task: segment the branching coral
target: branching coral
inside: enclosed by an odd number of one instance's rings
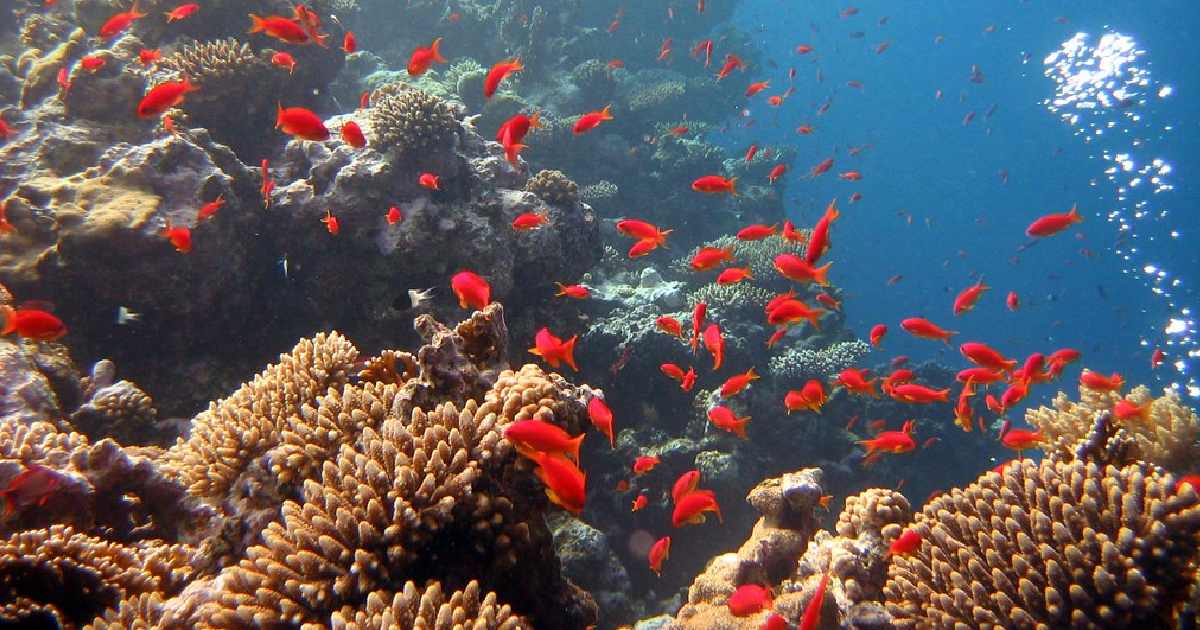
[[[914,554],[894,556],[884,590],[896,627],[1027,627],[1128,628],[1164,627],[1175,609],[1188,599],[1200,532],[1200,498],[1192,491],[1175,494],[1172,479],[1144,462],[1119,468],[1075,461],[1067,463],[1051,459],[1038,463],[1026,459],[1009,465],[1003,474],[987,473],[965,489],[956,489],[929,502],[912,527],[924,540]]]
[[[401,592],[377,591],[368,596],[364,610],[349,608],[334,614],[332,621],[333,625],[351,630],[374,628],[470,628],[474,630],[516,630],[530,627],[514,614],[509,606],[498,603],[496,593],[489,592],[482,596],[478,582],[472,581],[462,590],[446,595],[439,583],[434,582],[421,589],[409,580]]]
[[[813,349],[800,347],[792,348],[770,358],[768,368],[771,374],[794,380],[814,378],[826,378],[852,366],[870,351],[869,345],[859,340],[835,343],[825,348]]]
[[[578,186],[563,173],[556,170],[543,170],[530,177],[525,186],[525,190],[533,193],[545,201],[556,204],[576,204],[580,198]]]
[[[1188,471],[1200,458],[1200,417],[1182,402],[1177,393],[1167,390],[1160,398],[1153,398],[1149,389],[1144,386],[1137,386],[1125,398],[1137,405],[1152,404],[1145,418],[1119,422],[1120,427],[1136,442],[1129,456],[1176,471]],[[1071,401],[1065,393],[1060,392],[1049,406],[1026,410],[1026,421],[1038,429],[1046,441],[1045,450],[1069,457],[1078,441],[1083,438],[1092,427],[1096,414],[1111,409],[1122,396],[1115,392],[1105,392],[1080,386],[1080,402]]]
[[[763,281],[778,278],[779,274],[774,267],[774,260],[779,254],[788,253],[802,255],[805,248],[804,242],[791,242],[775,236],[756,241],[744,241],[728,235],[703,244],[704,247],[732,248],[736,266],[749,266],[754,276]],[[699,248],[688,253],[688,255],[676,261],[673,265],[682,271],[690,271],[689,262]],[[807,230],[797,230],[805,235],[807,241]]]
[[[429,152],[439,152],[452,146],[459,131],[459,124],[450,105],[442,99],[429,93],[400,84],[389,84],[378,89],[371,95],[370,122],[371,129],[377,140],[376,145],[384,150],[391,150],[401,157],[417,156]]]
[[[751,320],[764,318],[762,308],[775,296],[775,292],[744,282],[733,285],[721,285],[714,283],[707,283],[687,295],[687,303],[692,306],[699,302],[705,302],[718,316],[730,319]]]

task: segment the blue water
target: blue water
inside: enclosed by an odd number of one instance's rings
[[[781,13],[779,1],[747,2],[737,17],[740,26],[755,33],[771,64],[747,70],[745,81],[771,80],[773,87],[788,85],[788,68],[797,68],[796,93],[778,110],[755,98],[742,120],[755,123],[731,130],[724,139],[737,155],[748,143],[795,145],[801,154],[786,180],[786,207],[798,224],[811,224],[829,199],[837,197],[843,213],[834,230],[835,282],[846,289],[849,320],[861,337],[877,321],[892,328],[885,347],[889,353],[950,359],[954,349],[911,338],[898,330],[899,319],[920,315],[962,333],[960,339],[986,340],[1013,357],[1070,346],[1084,351],[1083,365],[1158,387],[1195,383],[1196,346],[1195,334],[1164,335],[1167,321],[1197,304],[1195,284],[1200,268],[1195,247],[1197,191],[1185,175],[1197,164],[1196,121],[1187,114],[1198,54],[1195,45],[1196,6],[1181,2],[1127,3],[1057,2],[1052,3],[854,2],[860,13],[843,19],[838,13],[852,3],[812,2]],[[1043,59],[1079,31],[1094,40],[1107,31],[1129,35],[1145,53],[1136,64],[1150,69],[1155,84],[1171,86],[1174,94],[1160,99],[1153,92],[1135,109],[1143,124],[1126,124],[1120,112],[1100,112],[1101,120],[1116,120],[1118,130],[1088,142],[1042,103],[1054,95],[1054,83],[1044,75]],[[1161,157],[1171,165],[1173,190],[1153,195],[1143,185],[1122,201],[1102,171],[1112,165],[1099,157],[1104,147],[1123,151],[1135,136],[1145,140],[1134,157]],[[1085,223],[1018,253],[1027,224],[1041,214],[1065,211],[1077,202]],[[981,276],[993,288],[971,313],[956,319],[950,310],[954,295]],[[1151,216],[1124,233],[1108,217],[1115,212],[1128,216],[1137,200],[1148,199]],[[1171,272],[1164,282],[1172,297],[1156,294],[1142,269],[1148,262]],[[835,157],[834,169],[820,178],[808,180],[806,170],[826,157]],[[1167,351],[1166,364],[1152,373],[1148,361],[1155,346]],[[1009,290],[1019,293],[1023,306],[1014,314],[1003,307]],[[864,173],[861,182],[845,182],[835,175],[850,168]],[[1028,402],[1036,405],[1053,394],[1054,388],[1035,389]],[[974,63],[986,77],[981,85],[967,80]],[[1128,261],[1115,252],[1133,244],[1141,250]],[[816,49],[803,57],[792,52],[802,42]],[[867,143],[871,147],[853,158],[846,148]],[[801,123],[816,127],[812,136],[794,133]],[[854,190],[864,195],[857,204],[846,203]],[[825,115],[815,112],[829,98],[832,104]],[[972,109],[977,117],[965,126],[962,119]],[[851,80],[863,83],[861,91],[845,86]],[[881,55],[874,50],[883,41],[891,43]],[[892,287],[886,283],[895,274],[903,278]]]

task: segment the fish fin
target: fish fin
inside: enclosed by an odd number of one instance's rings
[[[814,279],[820,286],[828,286],[829,282],[827,277],[829,269],[833,263],[830,262],[825,265],[814,270]]]
[[[736,184],[738,177],[734,177],[729,180],[730,195],[737,196],[738,194],[736,187]]]
[[[585,432],[568,442],[569,446],[567,452],[572,455],[577,465],[580,463],[580,454],[581,444],[586,436]]]
[[[438,36],[431,44],[430,49],[434,61],[440,63],[447,63],[447,59],[444,58],[440,52],[440,44],[443,38]]]
[[[13,333],[16,328],[16,312],[11,306],[5,305],[0,305],[0,314],[4,319],[4,325],[2,330],[0,330],[0,335],[7,335]]]
[[[252,22],[251,28],[247,33],[254,33],[263,32],[265,29],[265,24],[262,18],[250,12],[249,16]]]

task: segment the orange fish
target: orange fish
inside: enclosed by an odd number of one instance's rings
[[[491,287],[483,278],[473,272],[464,270],[454,275],[451,280],[451,287],[458,299],[461,308],[471,308],[477,310],[483,310],[491,301]]]
[[[681,339],[683,338],[682,326],[678,320],[669,316],[661,316],[656,319],[656,328],[663,332]]]
[[[186,94],[200,89],[191,83],[186,78],[180,81],[168,81],[155,86],[146,93],[137,106],[137,115],[142,118],[157,118],[165,111],[182,103]]]
[[[673,127],[668,130],[671,135],[678,137],[684,135],[689,132],[689,127],[680,125]]]
[[[784,101],[785,96],[781,95],[772,95],[768,97],[767,102],[770,106],[775,107],[779,107]]]
[[[811,135],[815,129],[810,125],[805,124],[800,126],[795,129],[796,133],[803,135]]]
[[[274,187],[274,182],[270,176],[269,167],[269,161],[266,159],[262,159],[260,169],[260,176],[262,181],[260,190],[265,208],[270,206],[270,195]]]
[[[407,67],[407,71],[410,76],[419,76],[425,73],[435,63],[447,63],[447,59],[444,58],[440,52],[440,45],[442,38],[440,37],[433,40],[429,47],[418,47],[413,50]]]
[[[753,367],[744,373],[733,376],[726,380],[720,388],[720,397],[727,399],[743,391],[751,382],[760,378],[754,371]]]
[[[786,253],[774,257],[774,268],[784,277],[790,280],[803,283],[815,282],[822,286],[829,286],[827,275],[832,263],[827,263],[820,267],[815,267],[804,259],[794,254]]]
[[[829,171],[832,167],[834,163],[834,158],[827,158],[811,168],[808,177],[813,178],[818,177]],[[823,108],[827,108],[829,103],[827,103]]]
[[[14,333],[23,338],[33,339],[39,341],[51,341],[61,338],[67,333],[67,329],[62,320],[48,311],[37,308],[19,308],[15,309],[6,305],[0,305],[0,315],[4,322],[0,335],[9,335]]]
[[[769,226],[762,224],[752,224],[738,231],[735,237],[743,241],[757,241],[762,240],[777,233],[778,229],[778,224],[774,224]]]
[[[730,75],[734,69],[744,69],[745,65],[740,58],[732,54],[727,54],[723,65],[717,75],[717,80],[720,81]]]
[[[769,87],[769,81],[753,82],[748,86],[745,92],[745,97],[751,97]]]
[[[573,127],[573,134],[578,135],[588,132],[598,126],[601,122],[614,120],[611,114],[611,105],[606,105],[602,110],[585,113],[579,117]]]
[[[357,49],[357,41],[354,33],[350,31],[346,31],[343,38],[342,50],[347,54],[354,53]]]
[[[319,37],[313,38],[308,31],[299,23],[289,18],[278,16],[261,17],[254,14],[249,14],[252,24],[249,33],[263,33],[268,36],[290,44],[307,44],[314,41],[320,45],[325,47],[324,38]]]
[[[700,340],[701,330],[706,318],[707,306],[705,302],[700,301],[695,304],[693,308],[692,319],[692,329],[693,335],[690,343],[693,354],[697,351],[697,347]]]
[[[692,258],[690,262],[691,268],[696,271],[709,271],[715,268],[724,262],[733,261],[733,248],[701,247]]]
[[[710,193],[714,194],[719,193],[726,193],[737,196],[736,185],[737,177],[731,178],[727,178],[717,175],[710,175],[696,179],[692,184],[692,189],[697,192]]]
[[[706,521],[705,512],[714,512],[719,520],[723,521],[717,499],[711,490],[703,490],[695,489],[677,498],[672,516],[672,523],[675,528],[680,528],[686,525],[699,525]]]
[[[389,225],[394,225],[403,221],[404,217],[402,212],[397,206],[391,206],[386,215],[386,220]]]
[[[972,381],[977,384],[988,384],[997,382],[1003,380],[1005,376],[1002,371],[996,370],[986,367],[977,367],[961,370],[956,375],[956,380],[964,383],[968,381]]]
[[[192,246],[192,241],[191,230],[185,226],[173,227],[168,220],[166,227],[159,234],[167,239],[176,250],[181,253],[190,253]]]
[[[785,220],[783,224],[783,229],[781,235],[785,241],[793,243],[801,243],[805,241],[807,237],[802,231],[796,230],[794,224],[789,220]]]
[[[884,324],[877,324],[871,328],[869,335],[871,346],[878,347],[880,343],[888,331],[888,327]]]
[[[635,219],[621,219],[616,224],[617,230],[626,236],[641,240],[650,240],[655,242],[660,245],[665,243],[667,237],[673,230],[661,230],[656,226],[647,222]]]
[[[498,62],[492,66],[484,80],[484,92],[485,98],[491,98],[496,92],[502,80],[514,73],[522,71],[524,68],[519,58],[515,58],[508,60]]]
[[[585,505],[586,493],[586,475],[572,462],[559,454],[538,452],[533,457],[539,468],[534,472],[546,487],[546,493],[551,502],[577,515],[581,513]]]
[[[679,387],[684,391],[689,392],[693,388],[696,381],[697,375],[694,369],[690,365],[688,370],[684,375]]]
[[[1085,369],[1080,376],[1080,384],[1084,387],[1095,390],[1102,391],[1118,391],[1124,386],[1124,378],[1119,374],[1114,372],[1111,376],[1106,376],[1102,374],[1091,370]]]
[[[38,464],[26,464],[24,470],[11,479],[6,487],[0,490],[0,497],[4,497],[5,503],[4,517],[6,517],[31,505],[43,506],[55,490],[62,484],[63,475],[52,469]]]
[[[862,179],[862,174],[858,171],[851,170],[839,174],[838,177],[843,180],[848,181],[858,181]]]
[[[573,354],[577,340],[577,336],[573,336],[565,342],[560,338],[553,335],[547,327],[543,327],[535,334],[535,347],[530,349],[529,352],[541,357],[551,368],[558,368],[560,364],[564,362],[574,370],[578,371]]]
[[[632,471],[639,476],[647,473],[653,470],[662,461],[656,456],[638,456],[635,460],[632,466]]]
[[[289,70],[289,74],[293,74],[296,64],[295,58],[289,53],[281,51],[273,54],[271,58],[272,64]]]
[[[841,306],[841,302],[832,297],[827,293],[823,292],[816,295],[816,300],[822,304],[833,310],[840,310]]]
[[[555,282],[559,289],[555,296],[558,297],[566,297],[574,299],[587,299],[590,295],[589,289],[585,286],[576,284],[570,285],[566,285]]]
[[[908,318],[901,321],[901,328],[912,335],[916,337],[941,340],[948,344],[950,337],[958,334],[957,331],[949,331],[943,329],[924,318]]]
[[[673,484],[672,489],[672,501],[677,504],[683,497],[697,489],[700,478],[700,471],[693,469],[680,475]],[[1196,488],[1200,488],[1199,484]]]
[[[911,404],[927,404],[935,402],[948,402],[950,389],[933,389],[922,385],[911,383],[904,383],[892,386],[890,394],[894,399]]]
[[[0,204],[0,235],[15,233],[17,228],[11,223],[9,221],[7,217],[7,209],[8,203],[7,199],[4,203]]]
[[[836,198],[828,205],[822,217],[815,225],[809,237],[809,241],[803,259],[810,265],[815,265],[821,257],[825,255],[831,246],[829,231],[833,223],[840,215],[837,207]]]
[[[205,220],[214,216],[219,209],[225,204],[223,194],[219,194],[216,199],[203,205],[198,211],[197,216],[197,222]]]
[[[664,363],[660,365],[660,371],[672,379],[682,383],[685,376],[684,371],[678,365],[671,363]]]
[[[956,297],[953,303],[953,311],[955,316],[959,316],[975,307],[983,292],[991,288],[983,284],[982,278],[976,284],[962,290]]]
[[[196,3],[187,3],[178,6],[170,11],[165,13],[168,23],[185,19],[189,17],[200,9],[200,5]]]
[[[921,535],[913,529],[909,528],[904,530],[898,538],[891,543],[888,553],[891,555],[908,555],[913,552],[920,546],[923,539]]]
[[[1073,205],[1067,213],[1049,214],[1037,219],[1029,225],[1025,234],[1032,237],[1047,237],[1058,233],[1068,228],[1073,224],[1081,223],[1083,219],[1077,210],[1077,205]]]
[[[1008,372],[1014,368],[1018,362],[1014,359],[1007,359],[1000,353],[984,343],[974,342],[967,342],[960,345],[960,352],[966,358],[977,365],[999,371]]]
[[[1012,372],[1012,377],[1014,381],[1026,384],[1049,382],[1050,378],[1049,373],[1043,370],[1045,362],[1045,357],[1040,353],[1033,353],[1027,359],[1023,367]]]
[[[517,114],[511,117],[507,120],[498,128],[496,136],[496,141],[506,146],[511,144],[520,143],[532,128],[542,128],[539,113],[536,112],[531,115]]]
[[[329,139],[330,133],[318,115],[310,110],[302,107],[283,108],[281,105],[277,105],[277,120],[274,127],[297,138],[312,141],[323,141]]]
[[[139,63],[144,66],[148,66],[160,60],[161,58],[161,54],[159,50],[143,49],[140,50],[138,55]]]
[[[419,185],[425,188],[433,190],[440,190],[440,180],[439,176],[429,172],[424,172],[419,175],[418,181]]]
[[[852,368],[848,368],[839,373],[835,381],[835,385],[839,385],[854,393],[862,395],[868,395],[872,397],[878,397],[878,393],[875,389],[875,379],[867,379],[866,376],[867,371]]]
[[[582,442],[586,436],[582,434],[573,438],[561,427],[536,419],[514,421],[503,429],[503,436],[513,444],[521,454],[532,459],[535,452],[557,453],[571,456],[574,461],[580,461],[579,453]]]
[[[343,141],[354,148],[359,149],[364,148],[367,143],[366,139],[359,125],[355,121],[350,121],[341,126],[340,134]]]
[[[657,61],[663,61],[668,59],[672,51],[672,37],[666,37],[661,44]]]
[[[593,396],[589,401],[587,410],[591,423],[603,434],[610,440],[610,448],[615,448],[614,419],[613,414],[611,410],[603,399],[597,396]]]
[[[773,183],[781,177],[787,170],[787,164],[776,164],[771,170],[768,175],[768,179],[770,183]]]
[[[1009,311],[1015,312],[1019,307],[1019,298],[1018,294],[1014,291],[1010,291],[1006,298],[1006,305]]]
[[[713,371],[719,370],[723,362],[725,346],[725,342],[719,326],[715,323],[707,325],[703,333],[703,340],[705,347],[711,354],[713,358]]]
[[[1035,447],[1042,442],[1042,436],[1040,431],[1032,431],[1024,429],[1010,429],[1002,435],[1001,440],[1002,444],[1007,447],[1017,451],[1019,457],[1022,450]]]
[[[1075,349],[1065,348],[1053,352],[1046,360],[1052,378],[1056,378],[1065,366],[1076,361],[1081,357],[1081,353]]]
[[[662,565],[664,560],[668,559],[671,543],[671,538],[668,535],[655,542],[650,549],[648,555],[649,568],[657,575],[661,576]]]
[[[659,246],[658,242],[652,239],[643,239],[635,242],[628,252],[628,257],[632,259],[647,255],[653,251]]]
[[[885,393],[892,397],[894,387],[900,384],[910,382],[915,378],[915,374],[912,370],[904,369],[897,369],[886,377],[881,384],[880,389]]]
[[[90,72],[95,72],[104,66],[107,62],[107,58],[96,55],[89,55],[80,59],[80,65],[86,70]]]
[[[728,598],[726,603],[731,615],[735,617],[747,617],[758,613],[763,610],[770,609],[773,603],[770,591],[764,587],[757,584],[742,584]]]
[[[803,612],[798,630],[816,630],[821,618],[821,613],[827,585],[829,581],[830,575],[827,571],[822,577],[812,597],[806,605]],[[779,626],[781,630],[787,627],[786,626]]]
[[[966,432],[972,431],[973,409],[969,400],[974,394],[974,381],[968,378],[961,391],[954,411],[956,424]]]
[[[133,23],[133,22],[146,16],[146,14],[138,12],[137,1],[135,0],[130,10],[125,12],[119,12],[108,19],[101,27],[98,33],[101,38],[106,39],[112,38],[128,29]]]
[[[867,453],[863,463],[867,465],[876,461],[884,453],[899,454],[911,451],[917,447],[912,435],[915,421],[907,420],[900,431],[884,431],[874,438],[869,440],[861,440],[857,443],[867,448]]]
[[[511,224],[513,229],[520,231],[533,230],[549,223],[548,213],[545,209],[539,212],[529,212],[523,213],[515,218]]]
[[[823,384],[819,379],[811,379],[799,390],[791,390],[785,395],[784,404],[789,415],[792,411],[806,409],[814,413],[820,413],[822,407],[826,401],[826,395]]]
[[[793,325],[807,320],[815,329],[820,329],[819,321],[824,311],[811,308],[800,300],[788,299],[778,304],[767,316],[768,323],[772,325]]]
[[[327,209],[326,216],[319,220],[324,223],[329,234],[336,236],[340,231],[340,222],[336,216],[332,215],[331,211]]]
[[[640,494],[632,503],[631,507],[631,511],[634,512],[640,511],[640,510],[645,508],[648,504],[648,497],[644,494]]]
[[[724,286],[736,284],[745,280],[753,278],[750,267],[732,267],[723,270],[718,276],[716,280],[717,284]]]
[[[71,82],[69,76],[69,71],[68,67],[61,67],[58,71],[56,77],[56,81],[62,92],[66,92],[70,90],[71,86]]]
[[[1113,415],[1120,421],[1140,420],[1144,421],[1148,419],[1152,406],[1152,401],[1148,401],[1140,405],[1126,399],[1121,399],[1114,404],[1113,411]]]
[[[746,439],[746,425],[751,418],[749,416],[743,417],[737,417],[732,410],[727,407],[721,406],[717,406],[708,410],[707,414],[708,418],[712,423],[716,427],[736,435],[742,439]]]
[[[1150,361],[1150,365],[1151,369],[1156,369],[1160,366],[1163,361],[1165,356],[1164,352],[1160,349],[1156,348],[1152,353]]]

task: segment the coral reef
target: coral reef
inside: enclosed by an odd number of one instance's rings
[[[1167,389],[1161,397],[1154,398],[1146,386],[1137,386],[1124,396],[1116,392],[1099,391],[1080,386],[1080,401],[1071,401],[1065,393],[1059,391],[1049,407],[1028,408],[1025,415],[1026,421],[1040,431],[1045,442],[1044,450],[1070,457],[1075,445],[1091,429],[1096,415],[1111,410],[1116,402],[1123,398],[1139,406],[1150,405],[1145,418],[1119,422],[1120,427],[1134,442],[1129,458],[1152,463],[1177,472],[1188,472],[1200,458],[1200,420],[1195,411],[1183,404],[1178,393]]]
[[[421,157],[426,154],[443,152],[453,146],[459,126],[453,109],[446,101],[429,93],[398,83],[383,86],[372,93],[369,117],[371,131],[380,150],[395,152],[399,157],[409,159]]]
[[[580,196],[578,186],[560,171],[550,170],[542,170],[531,177],[526,184],[525,190],[533,193],[548,203],[557,204],[574,204],[579,202]]]
[[[860,340],[835,343],[825,348],[815,349],[802,346],[791,347],[781,353],[771,357],[768,364],[770,373],[799,383],[811,378],[826,379],[846,368],[856,365],[870,350],[869,345]]]

